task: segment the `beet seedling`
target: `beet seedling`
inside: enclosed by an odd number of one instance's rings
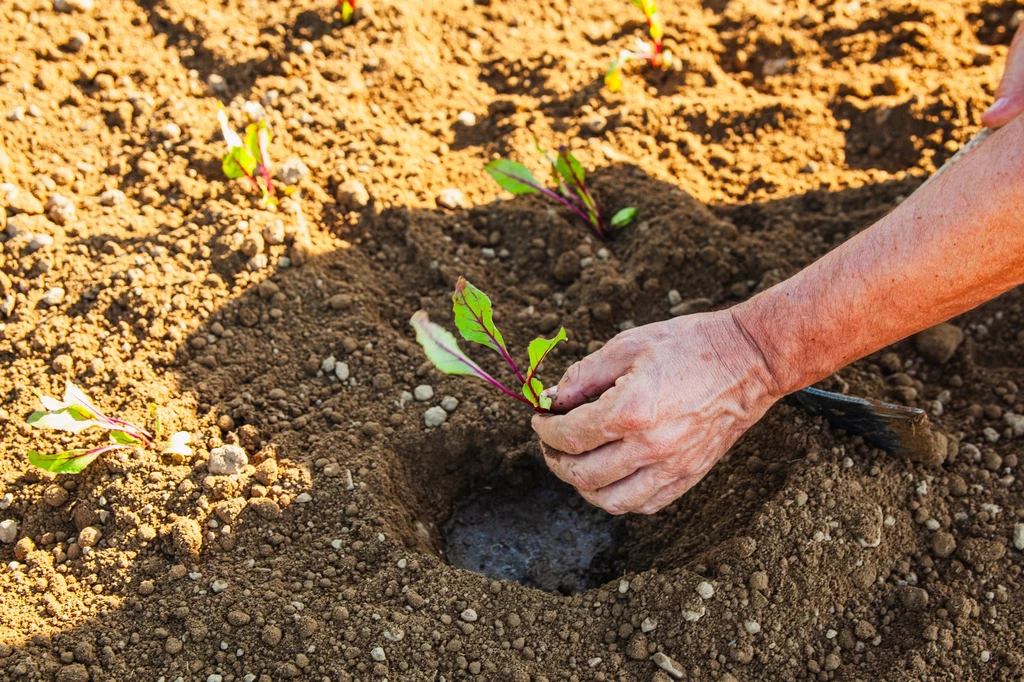
[[[537,148],[546,158],[552,166],[552,177],[557,186],[557,192],[542,185],[527,167],[519,163],[503,159],[493,161],[486,166],[486,170],[503,188],[515,195],[539,193],[562,204],[571,210],[592,228],[601,239],[607,239],[608,233],[602,214],[592,194],[585,184],[585,173],[582,165],[564,145],[560,147],[556,158],[536,143]],[[609,226],[618,229],[626,226],[634,220],[637,210],[633,207],[627,207],[617,212],[610,220]]]
[[[643,11],[648,25],[648,31],[654,47],[638,38],[636,51],[623,49],[617,58],[613,60],[605,76],[604,81],[606,85],[612,92],[616,92],[622,87],[622,69],[628,61],[640,60],[647,61],[653,66],[661,68],[668,68],[671,64],[671,53],[663,50],[663,42],[664,29],[655,0],[631,0],[633,4]]]
[[[271,130],[265,119],[261,115],[254,116],[254,121],[246,127],[244,140],[233,130],[229,127],[226,113],[222,107],[217,111],[223,137],[228,145],[229,151],[222,159],[222,168],[225,176],[231,179],[246,177],[261,196],[261,200],[266,206],[277,205],[274,186],[271,176],[268,148],[272,138]],[[251,118],[256,109],[249,109]]]
[[[355,16],[356,0],[338,0],[338,8],[341,13],[342,23],[346,26],[353,23]]]
[[[62,401],[36,393],[44,410],[35,412],[28,417],[27,424],[38,429],[63,431],[76,434],[83,430],[94,427],[109,431],[110,442],[90,448],[73,449],[53,454],[41,454],[34,450],[28,452],[29,463],[52,473],[78,473],[101,454],[118,450],[153,447],[162,430],[162,426],[155,405],[150,405],[150,411],[155,423],[155,435],[132,423],[104,415],[78,386],[68,380]],[[176,454],[186,457],[191,455],[191,435],[183,431],[171,435],[161,450],[162,454]]]
[[[507,395],[529,405],[537,412],[549,412],[552,399],[543,395],[544,387],[536,375],[539,365],[558,343],[568,338],[563,327],[552,339],[536,338],[528,346],[529,366],[525,374],[519,368],[509,352],[501,334],[494,324],[492,307],[488,296],[460,276],[453,295],[453,309],[456,325],[463,338],[495,350],[509,366],[521,388],[521,394],[512,391],[482,369],[461,350],[455,337],[441,326],[430,321],[427,313],[421,310],[414,314],[410,322],[416,332],[416,338],[435,367],[445,374],[475,376],[487,382]]]

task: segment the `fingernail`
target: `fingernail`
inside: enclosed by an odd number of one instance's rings
[[[557,385],[547,388],[542,391],[541,395],[546,398],[554,399],[557,395],[558,390],[558,386]]]
[[[1003,110],[1009,105],[1009,99],[1006,97],[999,97],[994,102],[984,113],[983,116],[995,116],[1003,112]]]

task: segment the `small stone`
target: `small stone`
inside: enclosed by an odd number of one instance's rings
[[[215,594],[219,594],[223,592],[227,589],[228,585],[225,581],[219,580],[215,580],[211,585],[211,591]]]
[[[83,663],[74,663],[61,667],[55,678],[56,682],[88,682],[90,678],[88,668]]]
[[[20,539],[15,545],[14,550],[14,555],[16,560],[22,562],[26,561],[30,552],[37,550],[34,542],[30,537],[26,536]]]
[[[267,458],[257,465],[254,472],[254,478],[261,484],[267,486],[271,486],[278,480],[279,472],[277,462],[272,458]]]
[[[6,203],[8,208],[14,213],[30,215],[40,215],[44,213],[44,208],[42,203],[30,192],[20,189],[13,185],[9,184],[2,184],[0,188],[2,192],[2,198]],[[7,227],[8,234],[12,236],[11,232],[14,227],[13,220]]]
[[[414,398],[418,401],[425,402],[433,398],[434,394],[433,388],[429,385],[418,385],[414,390]]]
[[[349,365],[344,362],[339,362],[335,364],[334,371],[335,375],[339,381],[347,381],[350,376],[350,372]]]
[[[760,624],[756,621],[751,620],[747,620],[743,622],[744,630],[749,634],[756,634],[760,632],[761,628]]]
[[[59,304],[63,301],[65,294],[65,290],[60,287],[54,287],[47,290],[43,295],[41,299],[42,303],[48,306],[55,306]]]
[[[1012,412],[1005,412],[1002,416],[1004,421],[1012,430],[1014,437],[1019,437],[1024,436],[1024,415],[1019,415]]]
[[[227,84],[225,79],[217,73],[211,73],[207,78],[207,84],[214,93],[219,94],[223,94],[227,92]]]
[[[262,253],[265,247],[265,243],[262,235],[258,233],[254,233],[247,236],[241,243],[240,250],[245,256],[250,258]]]
[[[685,675],[678,663],[662,652],[657,652],[652,657],[653,662],[660,668],[676,679],[684,679]]]
[[[277,645],[281,641],[283,634],[279,627],[272,625],[266,625],[261,634],[261,639],[264,644],[272,647]]]
[[[283,163],[279,167],[276,174],[278,179],[288,185],[296,185],[310,173],[309,169],[300,159],[292,157],[288,159]]]
[[[927,606],[929,599],[929,594],[925,589],[916,587],[906,586],[899,596],[905,609],[909,611],[921,611]]]
[[[125,193],[119,189],[109,189],[100,194],[100,204],[107,207],[117,206],[124,203],[127,199]]]
[[[657,621],[647,616],[642,622],[641,625],[641,631],[644,633],[648,633],[652,631],[657,627]]]
[[[382,662],[386,661],[386,655],[384,650],[380,647],[376,647],[370,650],[371,656],[373,660],[378,662]]]
[[[58,354],[53,360],[51,364],[52,369],[59,374],[70,374],[73,368],[73,359],[68,354]]]
[[[240,473],[249,461],[244,449],[237,445],[229,444],[211,450],[210,453],[208,467],[209,472],[214,475],[231,475]]]
[[[96,545],[102,537],[102,532],[100,529],[93,526],[89,526],[80,531],[78,538],[78,544],[82,547],[91,547]]]
[[[59,12],[68,13],[76,12],[85,13],[91,12],[94,6],[94,0],[54,0],[53,5],[55,10]]]
[[[436,200],[438,206],[449,209],[456,209],[461,207],[465,204],[464,196],[461,190],[454,188],[446,188],[440,192]]]
[[[443,424],[447,418],[447,412],[441,407],[435,406],[426,410],[424,414],[424,422],[427,428],[434,428]]]
[[[714,588],[708,581],[702,581],[697,585],[696,590],[698,594],[702,599],[707,600],[712,598],[714,594]]]
[[[461,612],[460,616],[464,621],[469,622],[476,622],[478,619],[478,615],[475,610],[468,608]]]
[[[470,127],[474,126],[477,121],[475,114],[469,111],[463,111],[458,114],[457,119],[458,122],[465,126]]]
[[[33,237],[26,246],[25,252],[29,254],[48,248],[54,243],[54,238],[51,236],[43,234],[38,234]]]
[[[285,243],[286,233],[283,221],[278,218],[265,225],[262,231],[262,235],[266,244],[273,245],[279,245]]]
[[[140,583],[138,591],[140,595],[147,596],[152,594],[155,590],[155,583],[151,580],[144,580]]]
[[[54,508],[62,506],[69,498],[69,493],[65,488],[56,484],[48,486],[43,493],[43,499],[48,505]]]
[[[684,608],[681,613],[684,620],[688,622],[695,622],[701,619],[706,614],[706,608],[702,603],[695,608],[690,609]]]
[[[227,615],[227,619],[230,624],[235,627],[240,627],[250,623],[251,617],[246,613],[239,610],[232,610]]]
[[[458,399],[453,396],[446,396],[441,400],[440,405],[445,411],[450,413],[455,411],[459,403]]]
[[[938,364],[944,364],[953,356],[965,337],[961,329],[948,323],[942,323],[921,332],[915,337],[915,345],[920,355],[930,362]]]
[[[18,522],[12,519],[7,519],[0,522],[0,542],[7,544],[13,544],[17,537],[19,527]]]
[[[682,302],[682,298],[680,292],[674,289],[668,292],[668,302],[670,307],[678,305]]]
[[[940,558],[947,558],[953,555],[956,549],[956,542],[955,538],[951,533],[944,531],[937,531],[933,537],[931,544],[933,553]]]
[[[25,116],[25,107],[15,107],[9,110],[6,116],[6,119],[11,122],[19,122],[24,120]]]
[[[311,502],[313,498],[309,492],[303,492],[298,495],[294,500],[296,504],[303,504]]]
[[[1013,546],[1018,550],[1024,551],[1024,523],[1019,523],[1014,525],[1013,534]]]
[[[364,184],[357,180],[348,180],[340,184],[336,192],[336,198],[339,203],[346,207],[359,209],[364,208],[370,203],[371,198]]]
[[[72,52],[76,53],[81,51],[87,47],[90,41],[90,36],[86,33],[82,31],[73,31],[66,47]]]
[[[321,362],[320,369],[325,373],[332,373],[335,369],[337,362],[333,355],[328,357]]]
[[[75,220],[75,207],[73,201],[69,198],[57,193],[51,195],[46,204],[45,209],[47,215],[51,220],[59,225],[65,225]]]
[[[202,543],[202,531],[198,523],[190,518],[183,518],[174,522],[171,527],[172,543],[175,554],[182,558],[198,558]]]
[[[601,133],[607,127],[607,119],[603,116],[599,114],[594,114],[589,117],[586,123],[587,129],[592,133]]]
[[[156,133],[163,139],[172,141],[180,138],[182,131],[181,127],[176,122],[168,122],[160,127]]]

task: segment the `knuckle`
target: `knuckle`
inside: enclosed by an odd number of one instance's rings
[[[568,483],[577,489],[581,491],[591,492],[596,490],[597,488],[590,476],[581,471],[577,467],[570,465],[567,470]]]

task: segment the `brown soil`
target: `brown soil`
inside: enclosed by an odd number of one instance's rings
[[[521,353],[536,330],[563,323],[571,335],[544,372],[549,380],[623,326],[666,318],[670,289],[697,306],[726,306],[778,281],[884,214],[976,132],[1001,71],[1016,3],[870,3],[664,2],[675,72],[631,71],[620,95],[601,90],[609,57],[643,31],[639,15],[626,1],[380,2],[353,27],[342,27],[331,3],[102,0],[91,13],[57,13],[47,0],[15,0],[0,6],[0,175],[18,189],[0,246],[0,299],[14,306],[0,321],[0,476],[1,518],[18,521],[18,545],[0,545],[0,680],[668,680],[650,656],[667,653],[690,680],[1011,680],[1024,674],[1020,555],[1011,538],[1024,509],[1017,444],[1003,412],[1024,413],[1021,302],[1016,291],[956,321],[967,337],[948,364],[931,364],[908,341],[844,370],[830,385],[924,407],[959,445],[943,465],[929,468],[866,446],[791,405],[775,407],[692,492],[659,515],[627,519],[617,559],[622,578],[571,596],[489,579],[445,564],[442,528],[470,491],[538,453],[525,410],[474,382],[436,375],[412,340],[407,318],[421,306],[448,323],[450,288],[461,273],[492,294],[507,341]],[[168,427],[193,433],[195,457],[176,464],[150,452],[98,460],[81,475],[49,477],[27,465],[25,451],[79,442],[30,430],[23,422],[36,405],[33,388],[56,394],[70,377],[113,413],[143,421],[149,399],[161,403]],[[605,245],[583,225],[536,196],[504,201],[482,166],[496,156],[513,156],[540,170],[531,134],[550,147],[569,142],[592,171],[594,189],[608,211],[635,204],[639,221]],[[246,99],[267,103],[278,164],[300,158],[312,172],[300,183],[308,240],[295,213],[262,211],[243,185],[223,180],[215,107],[222,101],[239,124]],[[247,447],[251,465],[235,477],[208,475],[208,451],[228,441]],[[241,252],[281,219],[288,243],[263,246],[266,267]],[[59,226],[27,193],[45,205],[54,193],[74,200],[75,217]],[[460,403],[441,428],[425,430],[423,412],[450,394]],[[434,201],[445,187],[463,190],[467,207],[444,211]],[[349,364],[348,382],[317,375],[328,355]],[[400,398],[424,382],[436,390],[428,404]],[[362,181],[372,200],[362,207],[342,185]],[[189,519],[201,526],[202,551],[189,554]],[[85,551],[77,537],[88,526],[103,534]],[[127,200],[109,207],[99,196],[116,187]],[[64,300],[47,307],[42,294],[58,285]],[[78,52],[68,42],[78,30],[92,39]],[[40,233],[55,241],[33,252],[28,243]],[[703,580],[715,590],[706,602],[695,591]]]

